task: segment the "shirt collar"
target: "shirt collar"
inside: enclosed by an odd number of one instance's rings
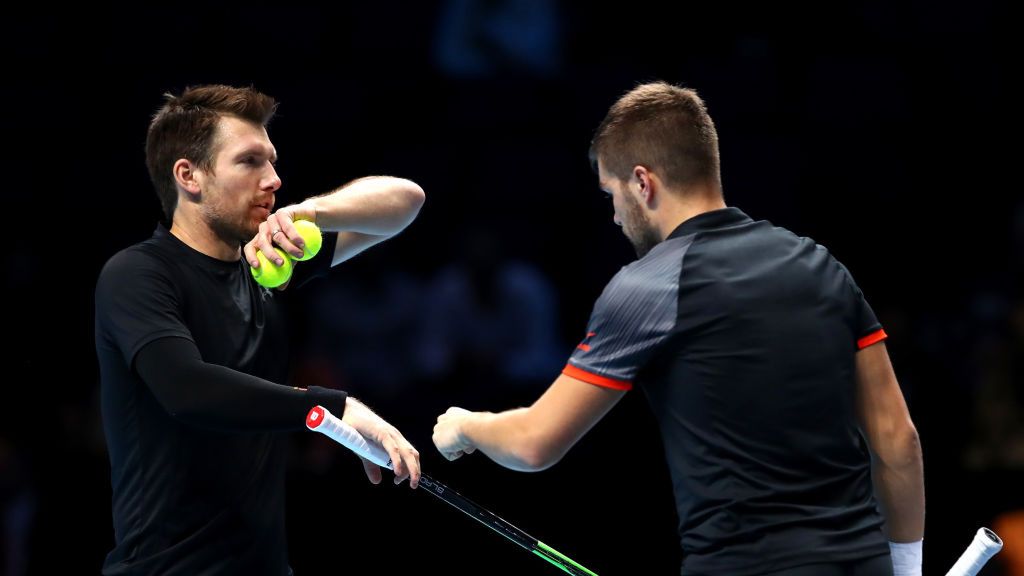
[[[669,235],[667,239],[677,238],[688,235],[754,222],[751,218],[738,208],[732,207],[723,208],[701,213],[684,221]]]

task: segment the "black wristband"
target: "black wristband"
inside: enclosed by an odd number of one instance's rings
[[[344,391],[316,386],[311,386],[306,390],[310,397],[311,402],[308,408],[310,409],[317,405],[321,405],[333,414],[336,418],[342,418],[345,410],[347,395]]]

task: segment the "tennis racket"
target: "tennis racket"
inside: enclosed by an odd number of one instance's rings
[[[990,558],[1000,551],[1003,545],[1001,539],[991,530],[987,528],[980,528],[975,535],[974,539],[951,569],[947,572],[946,576],[975,576]]]
[[[493,513],[425,474],[421,474],[419,486],[425,488],[428,492],[473,518],[525,549],[529,551],[569,574],[576,576],[597,576],[595,573],[521,530]],[[311,430],[322,433],[364,458],[384,468],[393,469],[392,460],[382,448],[368,442],[360,433],[320,405],[310,409],[306,419],[306,425]]]

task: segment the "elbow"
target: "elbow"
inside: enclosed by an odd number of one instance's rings
[[[923,461],[920,437],[914,425],[910,424],[901,441],[906,458],[911,461],[916,465],[920,465]]]
[[[207,414],[202,411],[199,406],[186,402],[177,402],[172,404],[165,404],[164,408],[169,415],[176,421],[194,425],[198,424],[200,425],[204,424]]]
[[[409,180],[397,178],[392,182],[391,190],[392,200],[396,209],[396,214],[398,218],[397,227],[390,232],[396,234],[411,224],[416,218],[425,201],[425,193],[419,185]]]
[[[526,472],[538,472],[548,469],[561,460],[564,453],[541,444],[534,444],[519,450],[518,459],[520,463],[519,470]]]
[[[425,203],[425,193],[421,186],[410,180],[404,179],[398,179],[397,193],[409,214],[415,216]]]
[[[887,467],[894,468],[920,467],[922,463],[922,455],[920,438],[915,426],[908,420],[904,426],[892,431],[886,444],[885,449],[879,452],[878,456]]]

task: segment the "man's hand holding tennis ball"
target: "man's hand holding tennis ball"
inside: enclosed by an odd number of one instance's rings
[[[314,257],[320,250],[322,243],[322,236],[320,230],[312,221],[304,219],[293,220],[281,210],[260,226],[260,231],[256,238],[244,246],[243,250],[253,276],[258,283],[268,288],[276,288],[285,285],[291,277],[294,267],[294,261],[303,261]],[[268,250],[272,252],[271,257],[267,256]]]

